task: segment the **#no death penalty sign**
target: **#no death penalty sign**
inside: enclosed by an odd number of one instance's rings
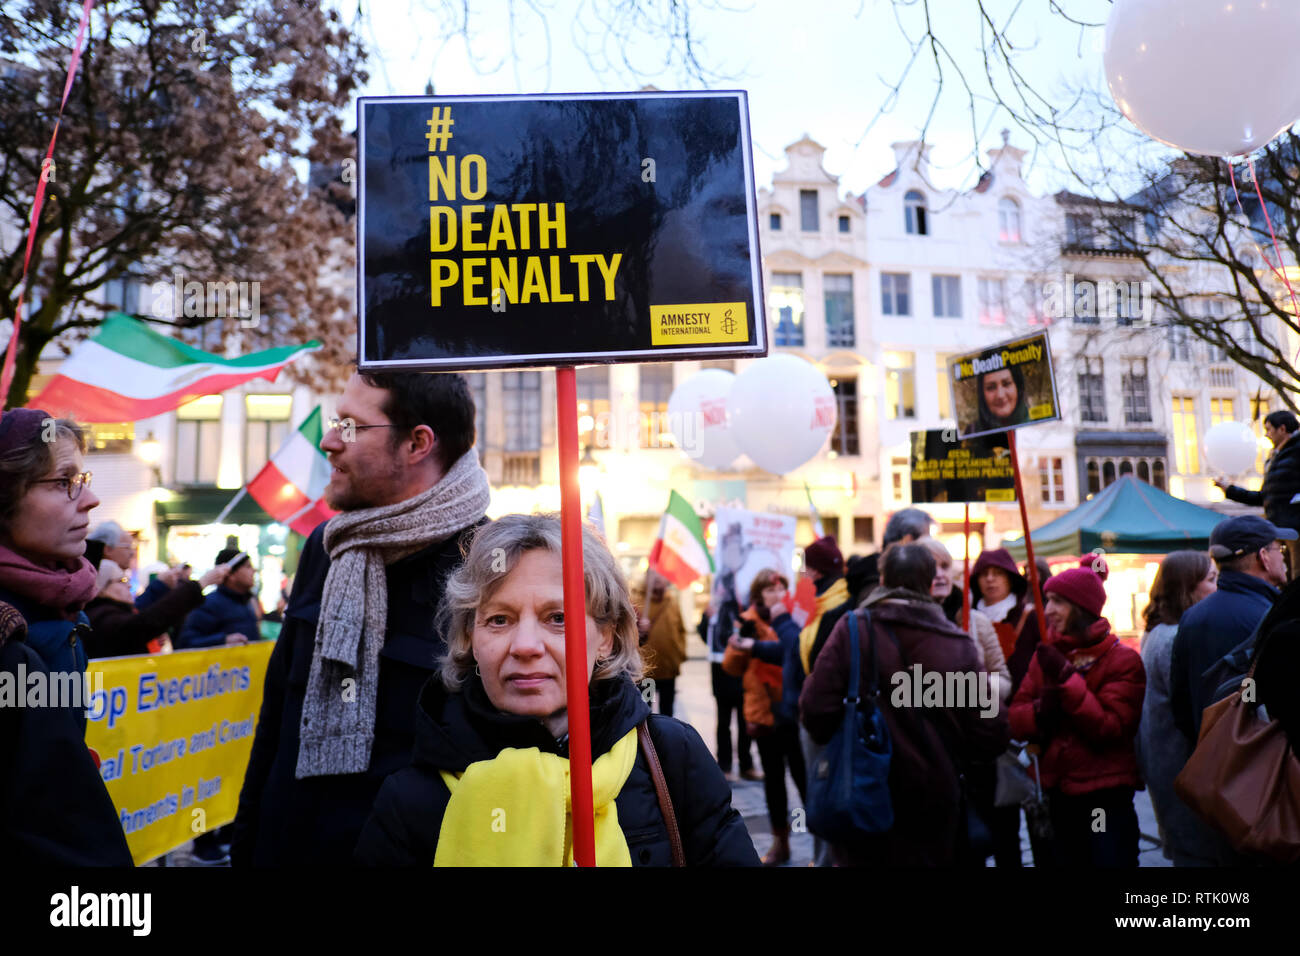
[[[746,93],[720,92],[486,96],[361,97],[358,104],[358,357],[362,369],[463,369],[765,355],[767,350]]]

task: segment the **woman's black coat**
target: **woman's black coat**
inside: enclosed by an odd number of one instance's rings
[[[421,692],[412,765],[391,775],[385,782],[355,850],[358,864],[376,866],[432,866],[444,812],[451,796],[438,771],[461,772],[471,763],[492,758],[507,746],[567,755],[537,718],[499,713],[490,703],[480,680],[472,676],[462,693],[449,693],[435,674]],[[758,858],[743,820],[731,804],[731,790],[717,764],[695,729],[672,718],[649,715],[649,708],[629,679],[598,681],[591,688],[592,751],[595,758],[603,754],[645,718],[668,785],[688,865],[737,866],[758,865]],[[639,750],[628,779],[614,801],[634,866],[672,866],[670,841],[645,758]]]

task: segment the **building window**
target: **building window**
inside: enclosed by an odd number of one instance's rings
[[[943,419],[949,419],[953,417],[951,401],[951,392],[948,365],[950,355],[943,353],[936,353],[936,368],[938,405],[939,417]]]
[[[846,215],[840,215],[838,218],[838,229],[841,234],[848,234],[851,230],[850,217]]]
[[[1085,324],[1100,325],[1100,309],[1097,300],[1097,283],[1090,280],[1080,280],[1074,284],[1073,320],[1075,324]]]
[[[825,274],[823,278],[824,299],[827,328],[827,347],[854,347],[855,341],[852,274]]]
[[[800,190],[801,230],[807,232],[819,232],[818,194],[816,190]]]
[[[928,214],[925,197],[921,192],[912,189],[904,196],[905,218],[905,226],[907,234],[920,235],[928,235]]]
[[[902,273],[881,273],[882,299],[882,311],[883,315],[902,316],[910,316],[910,274]]]
[[[772,231],[781,231],[781,215],[778,213],[771,213],[769,219],[769,226]]]
[[[978,287],[980,306],[980,321],[985,324],[1000,325],[1005,324],[1007,318],[1005,281],[1001,278],[993,278],[981,277],[978,281]]]
[[[1087,476],[1087,485],[1089,494],[1095,494],[1102,490],[1099,465],[1096,459],[1088,459],[1086,466]]]
[[[502,373],[503,405],[505,432],[505,452],[531,452],[541,450],[542,395],[541,373],[537,371],[510,371]]]
[[[853,535],[855,544],[870,544],[874,543],[874,518],[870,516],[855,516],[853,519]]]
[[[802,346],[804,342],[804,298],[801,273],[774,272],[772,276],[772,288],[768,297],[775,314],[775,324],[774,344],[778,346]]]
[[[891,461],[890,470],[892,495],[894,500],[898,502],[907,502],[910,498],[910,463],[908,458],[893,457]]]
[[[1066,215],[1066,245],[1072,247],[1091,248],[1094,244],[1092,218],[1091,214],[1072,213]]]
[[[475,443],[481,464],[485,459],[487,439],[486,432],[486,373],[464,373],[466,379],[469,386],[475,409]]]
[[[1147,460],[1141,458],[1137,464],[1136,477],[1141,481],[1150,484],[1150,469]]]
[[[610,399],[610,370],[608,366],[578,368],[575,375],[577,400],[579,443],[582,447],[594,446],[603,448],[609,446],[608,428],[611,408]]]
[[[959,276],[947,275],[933,275],[932,280],[932,292],[934,316],[938,318],[961,318],[962,314],[961,301],[961,281]]]
[[[1021,242],[1021,213],[1019,204],[1012,198],[1002,198],[999,203],[998,209],[999,225],[999,237],[1002,242]]]
[[[115,454],[131,454],[134,448],[134,422],[124,422],[122,423],[88,423],[81,426],[86,439],[86,454],[94,453]]]
[[[223,395],[207,395],[179,407],[176,413],[176,452],[174,473],[177,484],[215,484],[217,480],[221,447],[221,416]]]
[[[1137,220],[1135,216],[1125,215],[1116,218],[1113,223],[1115,232],[1114,239],[1114,248],[1129,251],[1137,250]]]
[[[244,473],[246,482],[256,476],[284,442],[290,433],[292,399],[289,395],[245,394],[246,411]]]
[[[659,448],[671,445],[668,426],[668,401],[673,389],[673,364],[668,362],[640,365],[639,399],[640,439],[644,448]]]
[[[1124,459],[1120,464],[1118,469],[1119,477],[1133,474],[1133,465],[1132,461],[1128,459]]]
[[[890,419],[915,418],[915,382],[914,353],[902,351],[886,351],[884,355],[886,370],[886,393],[887,417]]]
[[[1107,418],[1105,406],[1105,390],[1103,360],[1099,357],[1082,357],[1083,369],[1078,373],[1079,401],[1082,422],[1105,422]]]
[[[1065,494],[1063,460],[1058,457],[1049,458],[1043,457],[1038,460],[1040,483],[1041,499],[1044,504],[1060,504],[1065,502]]]
[[[1210,404],[1211,426],[1216,425],[1222,422],[1228,422],[1235,421],[1234,410],[1234,400],[1230,398],[1210,398]]]
[[[1146,303],[1143,291],[1143,284],[1139,282],[1127,282],[1115,282],[1114,299],[1114,306],[1118,326],[1132,326],[1135,322],[1140,323],[1145,319]]]
[[[1152,464],[1152,484],[1157,488],[1161,490],[1166,490],[1166,467],[1163,459],[1155,459]]]
[[[1185,326],[1171,324],[1168,328],[1170,355],[1172,361],[1190,361],[1189,330]]]
[[[858,413],[857,380],[852,378],[831,379],[837,407],[837,419],[835,428],[831,435],[830,450],[838,455],[855,456],[859,454],[859,417]]]
[[[1268,445],[1263,432],[1263,419],[1269,412],[1269,407],[1272,402],[1272,395],[1265,397],[1261,392],[1249,400],[1251,420],[1250,424],[1252,431],[1255,435],[1258,449],[1255,467],[1256,472],[1262,475],[1265,471],[1266,467],[1267,454],[1266,449]]]
[[[1143,423],[1152,421],[1149,397],[1149,381],[1147,371],[1147,362],[1145,358],[1127,360],[1126,368],[1122,376],[1122,386],[1126,423]]]
[[[1103,464],[1102,468],[1103,486],[1108,487],[1116,481],[1116,470],[1114,461],[1108,459]]]
[[[1175,396],[1172,401],[1173,405],[1173,430],[1178,468],[1183,474],[1194,475],[1200,472],[1197,442],[1197,426],[1194,399],[1188,396]]]

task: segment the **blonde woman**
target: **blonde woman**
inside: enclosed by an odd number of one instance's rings
[[[448,578],[441,614],[447,624],[448,652],[420,695],[413,764],[386,779],[356,850],[359,863],[382,866],[565,866],[573,864],[573,823],[569,809],[567,684],[560,527],[557,517],[510,515],[478,530],[463,565]],[[674,864],[673,829],[679,832],[684,865],[758,865],[758,857],[720,768],[695,730],[671,717],[652,716],[635,683],[641,676],[637,620],[625,579],[604,543],[584,526],[583,547],[596,861],[601,866],[666,866]],[[652,766],[661,765],[671,809],[656,788]]]

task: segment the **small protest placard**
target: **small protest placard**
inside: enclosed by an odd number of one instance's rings
[[[1005,433],[993,433],[977,438],[957,439],[952,429],[911,432],[911,500],[915,503],[970,502],[1014,502],[1014,469]]]
[[[958,433],[963,439],[1060,419],[1060,410],[1054,379],[1047,333],[1042,332],[949,359],[948,368]]]

